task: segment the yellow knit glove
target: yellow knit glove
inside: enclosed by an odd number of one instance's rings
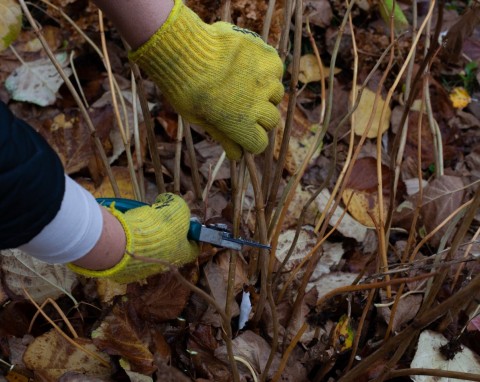
[[[216,140],[220,142],[230,159],[239,159],[242,154],[242,147],[247,151],[257,154],[263,151],[268,144],[267,131],[277,126],[280,119],[280,114],[276,107],[283,97],[284,89],[280,81],[283,71],[283,65],[275,49],[267,44],[255,33],[224,22],[219,22],[209,25],[205,23],[179,0],[175,0],[174,6],[167,20],[157,32],[142,46],[130,54],[130,58],[140,66],[156,83],[177,112],[190,122],[203,128]]]
[[[186,239],[190,222],[190,210],[182,198],[173,194],[167,193],[159,195],[153,205],[135,208],[122,213],[115,209],[114,203],[110,207],[110,211],[120,222],[125,230],[126,238],[126,253],[118,264],[107,270],[97,271],[86,269],[72,264],[68,265],[73,271],[88,277],[106,277],[120,283],[127,283],[141,280],[149,276],[168,270],[166,265],[141,261],[132,258],[129,253],[152,259],[158,259],[169,264],[181,265],[194,261],[198,255],[198,246]]]

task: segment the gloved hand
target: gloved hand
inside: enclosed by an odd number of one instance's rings
[[[90,277],[105,277],[121,283],[127,283],[141,280],[149,276],[168,270],[166,265],[155,263],[149,263],[131,258],[129,253],[153,259],[158,259],[170,264],[181,265],[191,262],[198,256],[198,246],[194,243],[187,240],[187,235],[190,223],[190,210],[182,198],[173,194],[167,193],[158,196],[154,204],[135,208],[122,213],[115,209],[114,202],[110,207],[110,212],[119,220],[123,227],[126,235],[126,253],[118,264],[112,268],[106,270],[96,271],[69,264],[69,268],[75,272]]]
[[[275,49],[267,44],[255,33],[224,22],[218,22],[211,25],[206,24],[192,11],[182,4],[182,0],[175,0],[174,6],[166,22],[149,40],[138,49],[129,55],[132,60],[140,65],[156,83],[177,112],[190,122],[203,128],[216,140],[221,143],[229,159],[239,159],[242,155],[242,146],[246,151],[257,154],[263,151],[268,143],[267,131],[277,126],[280,119],[280,114],[276,107],[283,97],[284,89],[280,81],[283,73],[283,65]]]

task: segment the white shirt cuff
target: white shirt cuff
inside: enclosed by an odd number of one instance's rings
[[[65,174],[66,183],[65,192],[60,209],[54,219],[36,236],[30,241],[18,248],[34,257],[48,263],[66,263],[74,261],[84,256],[93,248],[100,238],[103,226],[103,221],[101,209],[93,196],[86,190]]]

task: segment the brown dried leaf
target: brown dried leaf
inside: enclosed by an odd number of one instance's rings
[[[227,293],[227,283],[228,273],[218,265],[211,260],[204,268],[205,276],[210,291],[219,306],[224,307],[226,303]],[[233,317],[237,316],[240,313],[238,304],[235,301],[232,305],[231,313]]]
[[[28,368],[35,371],[52,381],[57,380],[65,373],[69,371],[77,371],[89,376],[104,378],[109,378],[111,372],[110,367],[99,361],[98,357],[109,364],[108,356],[100,352],[97,348],[89,339],[77,338],[73,340],[77,344],[95,354],[95,357],[68,342],[54,329],[36,338],[28,347],[24,354],[23,360]]]
[[[303,4],[304,11],[303,14],[305,15],[304,20],[305,23],[307,16],[310,23],[317,26],[324,28],[329,26],[331,19],[333,15],[331,6],[329,1],[325,0],[306,0]]]
[[[119,355],[128,361],[132,370],[149,375],[153,373],[156,369],[153,363],[153,355],[149,349],[149,337],[144,322],[139,319],[132,305],[128,303],[122,303],[115,306],[110,314],[105,318],[97,329],[92,332],[92,339],[96,346],[110,354],[115,355]]]
[[[130,284],[128,288],[128,295],[135,310],[142,320],[160,322],[172,319],[178,317],[185,307],[190,295],[190,290],[178,281],[176,277],[171,273],[163,273],[148,279],[148,284],[143,286],[136,284]],[[192,272],[186,276],[193,283],[197,276],[196,269],[192,269]]]
[[[210,140],[203,140],[195,144],[195,151],[199,154],[201,163],[199,169],[200,173],[202,174],[205,179],[209,179],[214,168],[223,152],[222,147],[217,143]],[[230,168],[228,164],[228,161],[224,161],[216,175],[215,180],[230,179]]]
[[[20,301],[13,301],[5,305],[0,311],[0,336],[9,336],[22,337],[28,332],[32,317],[35,313],[33,305],[25,300]]]
[[[395,314],[393,321],[392,331],[397,332],[401,330],[404,326],[406,324],[415,317],[420,307],[422,300],[422,295],[408,295],[400,300],[397,306]],[[388,325],[391,315],[391,306],[389,307],[379,307],[378,311],[380,315]]]
[[[248,285],[249,283],[247,266],[243,260],[239,256],[237,258],[235,269],[235,282],[234,293],[236,294],[243,290],[244,285]],[[226,275],[228,274],[230,264],[229,257],[227,252],[222,252],[224,253],[219,254],[215,257],[215,261],[222,271],[223,274]]]
[[[233,340],[233,351],[235,355],[240,357],[248,362],[259,376],[262,370],[263,371],[268,360],[271,348],[267,341],[258,335],[251,331],[246,331]],[[282,381],[302,381],[307,380],[306,375],[306,371],[300,363],[293,361],[285,370],[282,374]],[[268,378],[272,378],[278,368],[280,359],[278,353],[274,358],[268,374]],[[222,346],[215,351],[215,355],[220,359],[227,361],[226,352],[226,347]],[[239,371],[244,378],[251,378],[251,373],[242,363],[238,363]]]
[[[15,113],[19,118],[23,118],[41,134],[58,154],[63,164],[67,174],[74,173],[88,166],[91,159],[94,158],[93,143],[90,132],[84,119],[78,109],[71,109],[60,112],[56,109],[33,109],[28,107],[16,106]],[[108,137],[108,133],[113,125],[113,115],[110,107],[106,107],[101,109],[92,109],[89,114],[96,129],[97,136],[103,141]]]
[[[475,5],[468,9],[449,30],[445,38],[446,42],[444,46],[445,56],[451,61],[457,61],[462,51],[464,40],[473,33],[474,29],[480,24],[480,6]]]
[[[460,177],[445,175],[433,180],[424,190],[421,211],[423,223],[428,234],[437,227],[455,210],[461,205],[465,194],[464,183]],[[448,228],[448,223],[443,227],[430,239],[429,243],[435,247],[439,245],[441,239]]]
[[[364,225],[369,227],[373,227],[380,222],[379,207],[377,168],[377,162],[375,158],[369,157],[359,159],[354,163],[352,173],[347,183],[343,194],[342,199],[348,210],[354,218]],[[390,184],[390,172],[387,166],[382,164],[382,183],[384,219],[388,211],[389,204]]]

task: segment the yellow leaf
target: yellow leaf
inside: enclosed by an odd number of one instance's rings
[[[370,117],[373,111],[373,105],[374,107],[376,93],[366,88],[364,88],[360,101],[356,109],[353,114],[354,122],[354,131],[356,135],[361,136],[369,126]],[[385,104],[385,100],[379,95],[377,102],[375,113],[371,122],[370,127],[367,133],[367,138],[376,138],[380,129],[382,135],[388,128],[390,123],[391,108],[387,105],[383,120],[381,120],[382,110]]]
[[[21,30],[22,22],[22,13],[21,8],[17,1],[11,0],[0,0],[0,52],[6,49],[12,42],[16,40]]]
[[[341,353],[347,350],[352,347],[353,342],[355,334],[353,329],[350,324],[350,319],[346,314],[340,317],[339,321],[336,326],[332,335],[332,344],[337,352]]]
[[[121,194],[121,198],[135,199],[135,197],[129,172],[128,168],[124,167],[112,167],[112,171],[115,178]],[[105,176],[101,184],[96,188],[92,180],[81,178],[75,180],[85,188],[97,198],[102,197],[115,197],[113,189],[107,176]]]
[[[469,94],[465,88],[461,87],[455,87],[451,92],[449,96],[454,108],[461,109],[465,108],[471,102],[471,98]]]
[[[306,54],[300,58],[299,81],[303,83],[308,83],[318,81],[322,79],[319,65],[315,55],[311,54]],[[328,78],[330,72],[330,68],[324,66],[323,73],[325,78]],[[334,74],[337,74],[342,70],[334,67]]]
[[[377,223],[380,221],[379,216],[378,199],[378,195],[351,189],[345,189],[342,195],[342,199],[345,204],[349,203],[347,207],[348,212],[359,222],[368,227],[375,227],[372,217]]]

